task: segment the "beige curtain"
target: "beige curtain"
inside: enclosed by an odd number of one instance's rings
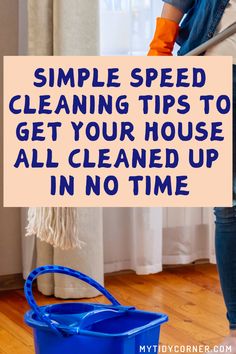
[[[28,0],[28,55],[99,55],[99,0]],[[79,218],[81,233],[81,238],[86,244],[82,250],[78,249],[67,251],[51,248],[53,247],[43,242],[29,239],[23,240],[23,253],[25,276],[34,264],[34,256],[36,251],[36,265],[39,266],[45,264],[58,264],[71,267],[87,274],[91,276],[101,283],[103,283],[103,252],[102,209],[98,208],[81,208],[79,211]],[[46,295],[54,295],[58,297],[67,298],[74,298],[91,297],[97,295],[97,291],[83,283],[71,278],[60,275],[50,275],[42,277],[38,280],[38,287],[41,292]],[[22,217],[25,221],[25,210]]]
[[[0,224],[1,228],[0,235],[0,275],[16,274],[21,272],[21,258],[20,245],[21,241],[20,236],[20,209],[16,208],[4,208],[3,205],[3,108],[3,55],[17,55],[18,45],[18,41],[17,37],[18,31],[18,8],[15,0],[10,0],[8,1],[0,1],[0,77],[0,147],[1,151],[0,156]]]

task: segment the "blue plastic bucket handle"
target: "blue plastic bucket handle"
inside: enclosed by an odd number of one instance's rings
[[[24,288],[25,295],[28,302],[31,308],[34,312],[42,321],[46,322],[51,329],[58,334],[64,336],[69,334],[57,327],[57,323],[49,318],[44,312],[37,304],[34,298],[32,285],[34,280],[39,276],[45,274],[52,273],[56,273],[68,275],[76,278],[83,281],[96,289],[100,292],[115,306],[120,306],[120,304],[106,289],[93,279],[86,275],[78,271],[65,267],[57,265],[46,265],[37,268],[32,271],[27,278]]]

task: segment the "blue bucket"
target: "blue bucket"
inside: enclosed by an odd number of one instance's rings
[[[49,265],[40,267],[31,272],[26,281],[25,286],[25,296],[31,308],[25,315],[25,321],[29,326],[33,328],[36,354],[132,354],[147,352],[152,348],[153,352],[157,353],[159,340],[160,325],[169,319],[165,314],[141,311],[137,310],[133,307],[122,306],[109,292],[98,283],[84,274],[66,267]],[[59,273],[75,277],[91,285],[103,294],[112,304],[108,305],[89,303],[64,303],[45,306],[37,306],[32,293],[32,283],[38,276],[47,273]]]

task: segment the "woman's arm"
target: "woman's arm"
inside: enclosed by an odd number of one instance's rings
[[[165,3],[163,7],[161,17],[166,19],[171,20],[179,24],[181,20],[182,19],[184,14],[181,10],[170,4],[166,3]]]
[[[183,14],[187,13],[194,5],[197,0],[162,0],[166,5],[170,5],[176,9],[177,9]],[[166,6],[167,11],[169,11],[167,7]]]

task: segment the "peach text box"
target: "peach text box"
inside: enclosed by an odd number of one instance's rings
[[[4,206],[16,207],[35,206],[118,207],[152,207],[156,206],[193,207],[232,206],[232,108],[225,114],[218,112],[216,99],[223,95],[232,98],[232,57],[75,57],[5,57],[4,64]],[[188,122],[193,123],[193,133],[198,122],[206,122],[206,129],[209,136],[203,141],[192,139],[188,141],[179,140],[177,132],[174,140],[167,141],[161,137],[161,128],[165,122],[171,122],[176,128],[181,121],[186,132]],[[81,112],[67,114],[63,108],[58,115],[55,110],[62,95],[66,97],[69,109],[72,110],[73,95],[80,97],[85,94],[88,100],[93,94],[95,102],[95,113],[82,114]],[[101,134],[98,140],[90,141],[86,135],[86,128],[90,122],[97,122],[102,132],[102,123],[106,124],[110,133],[113,122],[117,124],[118,139],[107,141]],[[49,67],[54,70],[56,81],[59,68],[65,71],[73,70],[75,81],[75,88],[68,84],[58,87],[48,83]],[[100,94],[104,97],[112,96],[112,113],[98,114],[96,103]],[[192,87],[193,77],[193,68],[202,68],[206,75],[205,87]],[[144,141],[146,123],[151,124],[158,123],[159,139]],[[212,122],[222,122],[222,141],[210,141],[211,126]],[[44,107],[52,109],[52,114],[39,114],[39,96],[50,95],[50,106]],[[134,140],[127,139],[120,141],[121,126],[126,122],[132,123]],[[139,166],[131,167],[134,148],[138,152],[144,151],[146,155],[145,167]],[[120,83],[120,87],[107,87],[108,69],[118,68],[116,82]],[[194,168],[189,164],[189,155],[192,148],[196,162],[202,148],[204,163],[202,167]],[[39,68],[43,68],[47,83],[41,87],[34,86],[35,72]],[[178,163],[175,168],[167,167],[167,149],[178,152]],[[119,102],[128,102],[129,108],[127,113],[120,114],[115,107],[118,97],[125,95],[128,98]],[[77,87],[78,71],[81,67],[89,70],[90,76],[84,83],[83,87]],[[190,86],[176,87],[178,73],[183,67],[188,69],[186,81],[182,78]],[[174,96],[175,102],[167,114],[163,112],[162,101],[168,95]],[[161,79],[164,69],[170,69],[169,74],[173,87],[161,87]],[[147,69],[157,69],[158,75],[150,87],[146,87]],[[27,123],[20,131],[22,136],[23,128],[27,129],[30,137],[26,140],[19,140],[15,134],[21,122]],[[210,113],[205,115],[203,103],[200,97],[204,95],[213,95],[215,99],[210,101]],[[133,87],[130,83],[139,81],[130,75],[135,67],[140,69],[139,75],[144,81],[140,87]],[[44,123],[40,128],[43,132],[33,133],[44,138],[42,141],[32,140],[33,126],[37,122]],[[206,166],[207,154],[214,150],[218,152],[218,158],[212,164],[211,168]],[[144,115],[141,95],[151,95],[152,98],[148,104],[148,113]],[[51,122],[62,124],[57,130],[57,140],[53,141],[51,128],[46,125]],[[72,123],[83,123],[80,133],[80,139],[76,142]],[[178,103],[178,98],[183,95],[188,96],[185,100],[190,106],[189,112],[182,114],[185,106]],[[119,162],[119,166],[113,167],[123,148],[129,165]],[[60,195],[60,188],[63,184],[61,176],[73,187],[73,192],[66,190]],[[96,186],[97,195],[90,187],[90,193],[86,194],[86,187],[93,180],[95,184],[96,175],[100,182]],[[28,108],[35,109],[36,113],[24,113],[25,95],[29,96],[30,104]],[[25,152],[29,166],[22,162],[15,168],[21,150]],[[23,111],[15,114],[8,105],[17,94],[21,97],[13,102],[14,109]],[[70,166],[68,159],[72,151],[78,151],[73,156],[73,160],[77,165]],[[98,168],[99,150],[103,150],[103,165]],[[150,151],[155,151],[156,159],[150,163]],[[100,82],[100,87],[92,87],[92,80]],[[33,150],[38,151],[34,158],[34,167],[32,161]],[[94,163],[95,167],[83,167],[84,163],[88,165]],[[91,128],[91,135],[96,134],[96,128]],[[94,68],[98,69],[98,77],[94,76]],[[58,168],[52,167],[51,162],[58,163]],[[106,162],[111,164],[111,168],[103,167]],[[220,104],[223,110],[225,104],[223,99]],[[160,102],[159,112],[154,111]],[[50,148],[52,154],[51,158],[47,155]],[[166,134],[171,131],[167,127]],[[41,163],[44,167],[36,167]],[[52,178],[56,181],[55,187]],[[185,187],[179,184],[186,183]]]

